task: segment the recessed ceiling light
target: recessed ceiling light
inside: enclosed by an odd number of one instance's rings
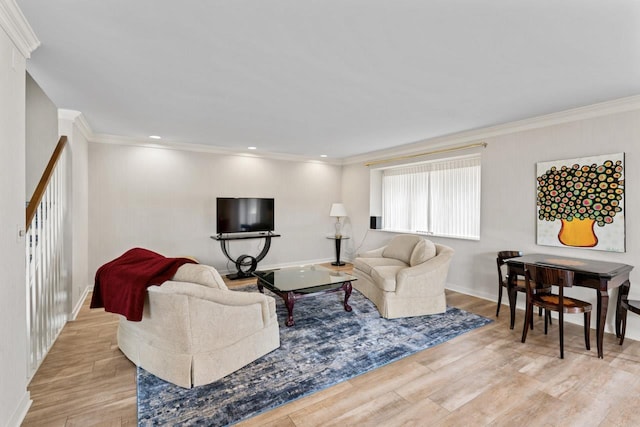
[[[328,156],[325,154],[321,154],[320,157],[325,158]]]
[[[255,150],[258,148],[254,146],[251,146],[247,148],[250,150]]]
[[[149,137],[150,139],[154,139],[158,140],[161,139],[161,136],[154,135],[150,135]]]

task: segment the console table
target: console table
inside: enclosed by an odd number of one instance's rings
[[[256,270],[258,262],[260,262],[267,254],[270,248],[272,237],[279,237],[282,235],[265,232],[263,233],[257,233],[236,234],[222,235],[222,234],[211,236],[212,239],[220,242],[221,248],[224,254],[229,260],[235,264],[237,271],[236,273],[228,274],[227,277],[232,280],[250,277],[252,277],[252,273]],[[265,239],[265,244],[259,254],[255,257],[245,254],[241,255],[235,260],[231,257],[228,251],[228,242],[234,240],[245,240],[248,239]],[[243,267],[249,267],[244,271]]]

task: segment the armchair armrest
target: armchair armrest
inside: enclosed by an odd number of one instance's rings
[[[429,295],[440,291],[445,285],[450,263],[454,253],[454,250],[448,247],[436,244],[437,252],[436,256],[421,264],[415,266],[402,269],[397,273],[396,280],[396,292],[398,295],[407,294],[415,295],[416,293],[425,295]]]
[[[383,247],[368,251],[358,254],[358,257],[367,258],[378,258],[382,257],[382,255],[386,246],[383,246]]]

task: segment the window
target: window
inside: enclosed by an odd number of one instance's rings
[[[480,220],[481,164],[479,154],[468,157],[446,159],[418,164],[390,168],[382,170],[382,208],[383,226],[384,230],[427,234],[448,237],[471,239],[480,239]]]

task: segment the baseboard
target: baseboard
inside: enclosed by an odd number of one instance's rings
[[[19,404],[11,417],[6,425],[8,427],[20,427],[24,420],[32,403],[32,401],[30,398],[30,392],[26,390]]]
[[[445,287],[449,290],[453,291],[467,295],[487,300],[497,302],[496,295],[482,292],[479,292],[475,289],[466,287],[451,283],[446,283]],[[524,310],[524,305],[522,307]]]
[[[76,319],[82,307],[87,296],[92,289],[90,287],[86,287],[83,292],[70,315],[70,319],[68,320],[72,321]]]

